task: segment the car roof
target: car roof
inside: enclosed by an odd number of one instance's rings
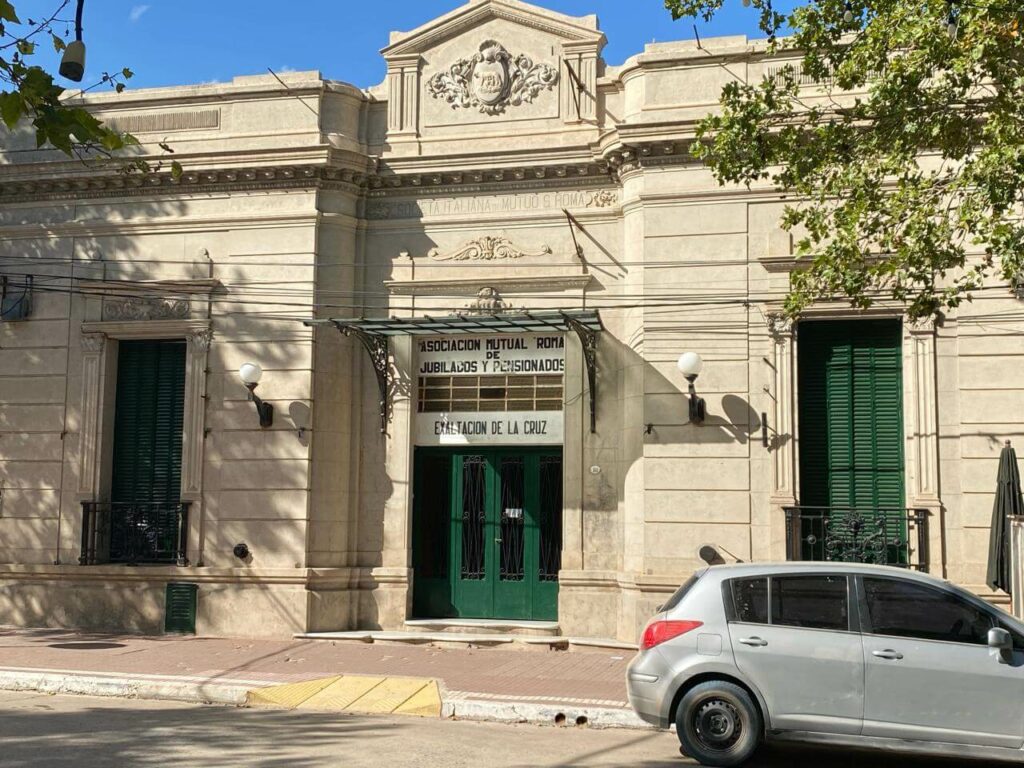
[[[717,575],[721,579],[750,576],[796,574],[813,572],[818,573],[822,572],[884,576],[908,579],[928,583],[949,586],[949,582],[907,567],[843,562],[821,561],[788,562],[742,563],[715,565],[709,567],[706,572]]]

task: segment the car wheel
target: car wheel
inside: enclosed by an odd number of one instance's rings
[[[684,752],[704,765],[725,767],[741,765],[751,757],[759,745],[763,728],[761,715],[748,693],[737,685],[724,681],[709,681],[695,686],[684,695],[677,708],[676,717],[677,734]]]

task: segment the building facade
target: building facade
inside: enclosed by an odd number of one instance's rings
[[[28,132],[7,137],[0,173],[0,623],[251,636],[402,626],[416,618],[554,622],[563,635],[633,639],[649,615],[703,560],[856,558],[913,565],[987,593],[983,583],[998,453],[1004,440],[1024,436],[1024,320],[1011,287],[994,285],[939,323],[908,323],[896,305],[858,313],[839,303],[815,307],[794,324],[780,313],[794,259],[777,190],[719,186],[688,150],[696,127],[731,78],[756,81],[784,63],[742,37],[654,44],[619,67],[605,65],[597,17],[570,17],[513,0],[474,0],[420,28],[390,37],[385,83],[366,92],[312,72],[88,97],[98,115],[141,138],[144,152],[170,142],[185,174],[125,175],[37,150]],[[686,351],[704,360],[692,394],[676,360]],[[253,402],[237,371],[248,361],[263,368]]]

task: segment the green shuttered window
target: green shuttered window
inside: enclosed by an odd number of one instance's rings
[[[799,382],[800,502],[802,506],[892,509],[904,507],[904,481],[901,329],[900,321],[874,320],[866,321],[814,322],[801,323],[798,329]]]
[[[112,502],[144,502],[177,503],[180,497],[186,347],[183,341],[148,341],[123,341],[119,343],[111,498]]]

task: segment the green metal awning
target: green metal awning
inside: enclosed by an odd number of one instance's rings
[[[332,324],[340,329],[353,328],[365,333],[386,336],[413,335],[503,333],[530,333],[561,332],[573,330],[576,323],[593,332],[600,332],[603,328],[598,310],[545,310],[532,312],[512,312],[496,314],[460,314],[438,317],[428,315],[405,318],[392,317],[384,319],[331,319],[307,321],[306,325],[323,324]]]
[[[392,377],[388,338],[396,336],[459,335],[527,333],[574,332],[580,340],[588,375],[591,432],[596,432],[596,386],[598,337],[603,328],[598,310],[542,310],[531,312],[507,312],[491,314],[460,314],[437,317],[428,315],[404,318],[394,317],[378,319],[358,318],[337,318],[310,320],[304,321],[307,326],[332,325],[345,335],[354,336],[361,342],[369,355],[379,386],[381,421],[381,432],[386,433]]]

